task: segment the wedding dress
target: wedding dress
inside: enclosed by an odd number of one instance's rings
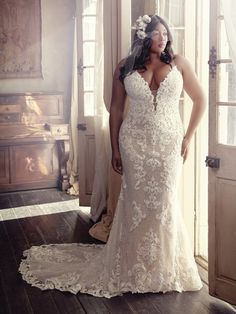
[[[183,127],[179,112],[179,99],[183,85],[182,76],[177,67],[173,66],[154,96],[148,84],[141,75],[136,71],[126,77],[124,81],[127,94],[130,99],[130,108],[128,114],[122,124],[119,135],[120,147],[123,166],[122,187],[109,238],[106,245],[73,244],[57,244],[34,246],[23,253],[26,258],[22,260],[19,271],[26,282],[43,290],[50,289],[56,289],[64,291],[89,293],[96,296],[109,298],[130,291],[134,293],[178,291],[190,291],[199,290],[202,285],[190,245],[188,236],[178,204],[177,191],[182,162],[180,154],[183,135]]]

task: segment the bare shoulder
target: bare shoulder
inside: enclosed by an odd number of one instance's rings
[[[121,60],[117,65],[114,72],[114,78],[119,78],[120,74],[120,69],[125,63],[126,59],[125,58]]]
[[[118,64],[119,68],[120,67],[124,65],[126,61],[126,58],[124,58],[121,60],[120,61]]]
[[[188,60],[188,59],[181,55],[177,54],[174,57],[174,62],[177,67],[181,73],[186,72],[184,71],[192,70],[192,67],[189,61]]]
[[[174,62],[181,73],[183,78],[184,88],[185,90],[190,96],[193,99],[198,96],[203,94],[202,89],[202,88],[195,72],[193,67],[189,61],[188,60],[188,59],[183,56],[179,55],[175,55],[174,60]]]

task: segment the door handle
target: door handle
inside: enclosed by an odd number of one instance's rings
[[[79,75],[81,76],[82,75],[84,70],[84,69],[87,67],[83,65],[82,60],[81,58],[77,67]]]
[[[206,157],[206,161],[205,159],[206,166],[212,168],[217,168],[217,170],[220,166],[220,159],[218,158],[207,156]]]
[[[83,131],[87,130],[86,124],[84,123],[80,123],[77,125],[77,129]]]

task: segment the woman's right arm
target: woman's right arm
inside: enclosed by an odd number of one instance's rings
[[[126,94],[124,86],[119,79],[121,62],[117,67],[114,73],[113,79],[112,96],[110,108],[110,116],[109,120],[110,128],[110,133],[112,152],[112,165],[114,170],[120,174],[122,174],[122,164],[120,152],[119,147],[119,132],[123,119],[123,115],[125,102]]]

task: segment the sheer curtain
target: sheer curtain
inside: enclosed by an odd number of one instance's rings
[[[73,51],[72,74],[71,102],[70,119],[70,148],[69,159],[67,165],[68,169],[68,173],[70,173],[70,187],[67,192],[72,195],[79,195],[78,180],[78,132],[77,128],[78,118],[78,90],[77,67],[77,21],[75,16],[74,18],[74,28]]]
[[[107,183],[108,177],[107,175],[109,167],[110,161],[110,150],[109,135],[108,118],[109,114],[107,109],[104,103],[103,96],[104,74],[104,51],[103,28],[103,0],[97,1],[96,24],[96,35],[95,58],[95,115],[94,119],[95,125],[95,143],[96,147],[95,166],[95,175],[94,179],[92,196],[91,201],[91,217],[93,221],[97,221],[105,207],[106,207],[107,193]]]
[[[230,51],[230,53],[234,67],[234,68],[236,72],[236,35],[235,37],[236,31],[236,1],[234,0],[221,0],[221,4],[225,22],[226,30]]]
[[[115,68],[121,58],[120,53],[120,40],[119,9],[119,0],[116,1],[104,0],[97,1],[96,44],[96,50],[95,87],[95,113],[95,141],[96,145],[95,170],[95,175],[93,187],[93,191],[91,201],[91,218],[95,223],[101,215],[104,209],[109,207],[110,203],[116,205],[116,201],[112,198],[118,198],[113,196],[114,178],[111,178],[112,171],[110,166],[111,154],[109,128],[109,115],[112,87],[112,79]],[[90,234],[98,238],[96,234],[101,232],[100,229],[101,225],[92,228]],[[109,225],[110,218],[105,216],[105,226],[102,224],[102,229],[107,229],[107,225]],[[106,12],[106,17],[104,17],[103,12]],[[119,181],[116,175],[113,176]],[[118,192],[114,194],[119,194],[119,187]],[[103,218],[102,223],[104,222]]]
[[[98,220],[105,208],[107,209],[107,213],[103,215],[101,221],[94,225],[89,232],[93,237],[106,242],[110,229],[120,190],[121,178],[111,167],[111,157],[110,140],[108,122],[112,89],[112,80],[114,71],[117,65],[122,58],[122,52],[127,55],[129,42],[130,28],[125,26],[128,24],[128,17],[124,23],[124,14],[120,14],[122,5],[128,7],[127,1],[121,0],[102,0],[97,3],[97,32],[96,65],[97,65],[95,83],[96,81],[96,107],[97,112],[95,120],[96,161],[95,174],[91,204],[91,217],[94,222]],[[122,34],[122,27],[125,28],[125,34]],[[127,8],[127,17],[130,13]],[[105,64],[102,63],[105,59]]]

